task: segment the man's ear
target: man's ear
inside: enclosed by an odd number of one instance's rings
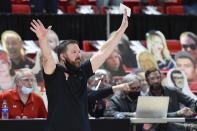
[[[16,85],[16,86],[20,85],[20,84],[19,80],[17,80],[15,81]]]
[[[65,61],[65,57],[64,54],[60,54],[60,59],[63,61]]]

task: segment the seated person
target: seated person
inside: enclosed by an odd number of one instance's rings
[[[128,91],[123,91],[111,97],[110,105],[106,110],[104,114],[104,116],[119,118],[123,118],[133,116],[135,111],[136,111],[137,101],[138,96],[140,96],[140,92],[141,86],[140,78],[137,76],[133,74],[129,74],[125,76],[124,75],[122,83],[129,83],[129,86],[130,90]]]
[[[104,110],[105,110],[108,105],[109,101],[109,98],[112,94],[122,90],[122,91],[127,90],[125,91],[129,90],[129,88],[127,84],[120,84],[115,86],[111,86],[109,83],[109,75],[107,71],[102,69],[100,69],[96,71],[94,76],[90,77],[88,81],[88,111],[90,115],[97,118],[99,117],[103,117]]]
[[[9,111],[9,118],[14,119],[14,118],[18,119],[35,118],[46,118],[47,116],[47,112],[44,104],[41,97],[40,97],[31,91],[33,91],[33,86],[37,85],[36,84],[35,76],[33,74],[30,69],[24,68],[25,69],[20,69],[16,72],[15,81],[16,88],[7,92],[1,93],[0,96],[0,103],[2,106],[2,102],[5,101],[7,102]],[[0,116],[1,118],[1,113]]]
[[[137,68],[139,69],[134,70],[134,74],[135,74],[140,78],[141,84],[141,93],[140,91],[141,96],[147,96],[149,91],[149,86],[145,78],[145,71],[143,69]]]
[[[154,68],[153,68],[151,69],[150,69],[145,72],[145,76],[150,88],[149,92],[149,96],[169,96],[170,98],[170,100],[168,110],[168,117],[187,117],[191,117],[195,111],[195,105],[196,101],[190,97],[182,93],[181,91],[164,86],[161,83],[162,79],[161,78],[161,73],[158,69]],[[180,124],[177,127],[177,124],[160,124],[156,129],[159,131],[178,131],[185,130],[185,126]],[[180,104],[184,105],[185,107],[184,106],[181,110]]]

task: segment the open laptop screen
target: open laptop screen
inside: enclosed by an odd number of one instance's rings
[[[136,118],[166,118],[167,116],[168,107],[169,103],[169,97],[163,96],[139,96],[138,99],[136,114]]]

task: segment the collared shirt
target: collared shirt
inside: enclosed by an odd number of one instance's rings
[[[9,113],[9,118],[13,118],[13,119],[17,117],[21,117],[22,118],[23,116],[27,116],[27,118],[46,118],[47,116],[47,112],[41,97],[40,97],[34,93],[31,93],[28,99],[26,104],[22,104],[24,103],[20,100],[20,98],[18,93],[15,88],[15,90],[13,90],[6,92],[2,94],[0,94],[0,102],[2,106],[2,101],[5,99],[7,101]],[[1,113],[0,115],[1,117]]]

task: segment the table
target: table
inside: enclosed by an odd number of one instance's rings
[[[130,118],[130,122],[132,123],[132,131],[136,131],[136,125],[139,124],[145,123],[154,124],[159,123],[163,124],[168,123],[197,123],[197,119],[195,118],[190,118],[176,117],[173,117],[169,118]]]
[[[0,131],[14,131],[44,131],[45,129],[46,120],[44,119],[37,119],[21,120],[17,120],[13,119],[11,120],[0,120]],[[113,131],[131,131],[130,120],[128,119],[90,119],[90,125],[92,130],[90,131],[109,131],[110,128]]]
[[[99,119],[90,119],[90,123],[92,131],[109,131],[109,129],[113,131],[135,131],[136,129],[136,124],[143,123],[147,123],[147,120],[149,120],[148,123],[175,123],[177,122],[186,123],[184,122],[188,123],[192,122],[193,123],[197,122],[197,119],[174,118],[158,119],[156,121],[152,118],[139,118],[121,119],[105,118],[101,118]],[[46,121],[45,119],[37,119],[19,120],[14,119],[10,120],[0,120],[0,131],[14,131],[12,130],[19,131],[44,131],[45,127]]]

